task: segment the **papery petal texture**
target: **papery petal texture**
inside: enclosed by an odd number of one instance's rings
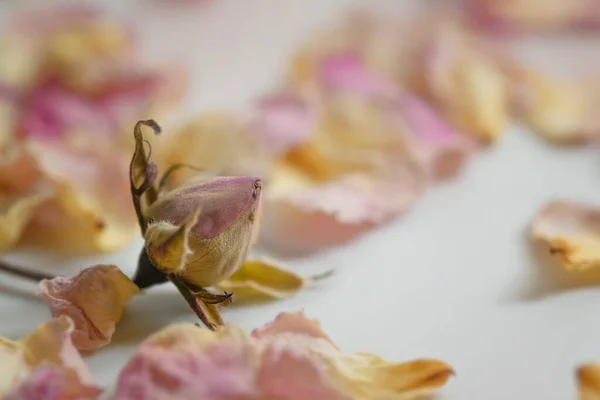
[[[550,252],[562,265],[567,271],[584,271],[600,266],[600,207],[564,200],[554,200],[545,205],[540,211],[534,220],[531,227],[531,234],[533,238],[547,246]]]
[[[203,398],[217,400],[299,400],[309,398],[328,400],[406,399],[423,394],[431,393],[444,385],[453,372],[450,366],[438,360],[419,360],[406,363],[393,364],[373,355],[360,353],[349,355],[342,353],[320,328],[318,322],[309,320],[301,313],[283,313],[273,322],[249,336],[234,326],[225,326],[215,332],[199,329],[193,325],[181,324],[168,327],[147,339],[141,346],[120,375],[117,388],[117,399],[157,399],[166,396],[175,399]]]
[[[39,294],[48,305],[53,316],[58,317],[65,314],[74,321],[74,330],[72,334],[73,342],[77,349],[86,351],[95,350],[109,343],[114,332],[116,325],[122,317],[125,306],[131,297],[139,292],[139,288],[124,274],[115,265],[97,265],[84,269],[72,277],[58,277],[51,280],[45,280],[40,283]]]

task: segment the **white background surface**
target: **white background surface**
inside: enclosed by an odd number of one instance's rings
[[[369,351],[396,361],[425,357],[441,358],[453,365],[457,374],[440,393],[442,400],[576,399],[574,368],[587,360],[600,360],[600,288],[589,285],[600,282],[600,276],[569,277],[556,266],[537,260],[525,235],[528,224],[543,203],[557,196],[598,203],[600,162],[595,149],[553,149],[515,125],[498,146],[480,153],[457,180],[431,189],[410,214],[366,236],[349,247],[291,263],[292,267],[307,274],[336,268],[336,275],[288,300],[250,307],[235,307],[224,312],[224,318],[249,330],[273,318],[280,311],[304,308],[308,316],[316,318],[345,351]],[[153,46],[147,57],[158,62],[178,60],[194,69],[189,111],[215,107],[238,108],[274,84],[283,69],[285,59],[309,32],[323,25],[350,4],[381,5],[401,10],[407,6],[402,1],[215,0],[215,4],[202,8],[141,8],[143,1],[114,1],[103,2],[109,10],[132,18],[136,14],[146,41]],[[118,372],[141,339],[170,322],[195,320],[193,315],[175,289],[165,285],[134,299],[110,346],[87,359],[99,384],[113,386]],[[0,335],[11,337],[22,336],[50,317],[45,304],[34,297],[35,285],[3,276],[0,280]],[[95,262],[114,263],[132,274],[141,240],[124,253],[90,259],[62,261],[43,256],[11,254],[7,259],[60,273],[72,273]],[[563,52],[535,49],[552,64],[564,61]],[[0,1],[0,18],[4,22],[15,3]]]

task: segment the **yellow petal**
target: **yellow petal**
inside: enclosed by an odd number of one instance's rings
[[[367,400],[379,398],[404,399],[430,394],[444,385],[454,373],[452,367],[443,361],[432,359],[422,359],[403,363],[393,364],[375,355],[358,353],[358,354],[339,356],[331,359],[332,372],[332,380],[340,386],[354,400]]]
[[[587,82],[568,81],[549,77],[535,71],[524,71],[517,77],[518,93],[516,101],[517,111],[528,125],[540,136],[552,142],[567,144],[584,143],[599,136],[600,122],[596,112],[599,102],[596,89]]]
[[[574,202],[556,200],[545,205],[532,223],[531,232],[532,237],[548,246],[550,252],[563,266],[567,271],[583,271],[600,267],[600,208]]]
[[[74,321],[74,329],[72,336],[73,342],[77,349],[89,351],[97,349],[109,343],[114,332],[116,324],[121,320],[125,306],[133,295],[139,293],[139,288],[117,267],[113,265],[95,265],[81,271],[73,277],[58,277],[51,280],[45,280],[40,283],[39,294],[48,305],[53,316],[67,315]]]
[[[425,93],[443,113],[463,131],[472,134],[486,142],[493,142],[500,138],[508,123],[509,117],[509,97],[508,82],[495,54],[492,55],[491,44],[480,41],[471,33],[454,23],[445,23],[435,31],[431,43],[425,47],[426,60],[418,78]]]
[[[40,205],[50,197],[50,193],[38,193],[14,198],[4,198],[0,200],[0,251],[5,251],[15,246],[20,239],[22,234],[26,227],[30,222]]]
[[[223,290],[234,294],[235,303],[247,301],[255,301],[273,299],[280,299],[292,296],[302,289],[307,283],[315,279],[303,277],[274,263],[265,261],[251,260],[243,263],[239,270],[230,277],[216,286]]]
[[[578,368],[576,372],[576,376],[578,383],[579,400],[600,400],[600,365],[596,364],[587,364]]]

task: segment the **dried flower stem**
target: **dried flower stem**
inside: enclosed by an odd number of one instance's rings
[[[6,272],[29,280],[38,282],[45,279],[51,279],[55,278],[55,275],[45,273],[16,266],[1,262],[0,263],[0,271]]]
[[[194,295],[194,294],[182,280],[176,276],[170,274],[168,277],[170,281],[174,284],[185,299],[194,312],[207,328],[211,330],[216,330],[217,325],[211,321],[211,316],[207,315],[204,309],[206,305],[203,306],[200,299]],[[218,315],[212,316],[217,318],[217,322],[222,322],[220,316],[217,311],[216,314]]]

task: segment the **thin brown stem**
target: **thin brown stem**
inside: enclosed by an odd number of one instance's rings
[[[0,271],[6,272],[29,280],[38,282],[45,279],[52,279],[56,277],[55,275],[44,273],[39,271],[31,270],[25,268],[12,265],[2,262],[0,262]]]

